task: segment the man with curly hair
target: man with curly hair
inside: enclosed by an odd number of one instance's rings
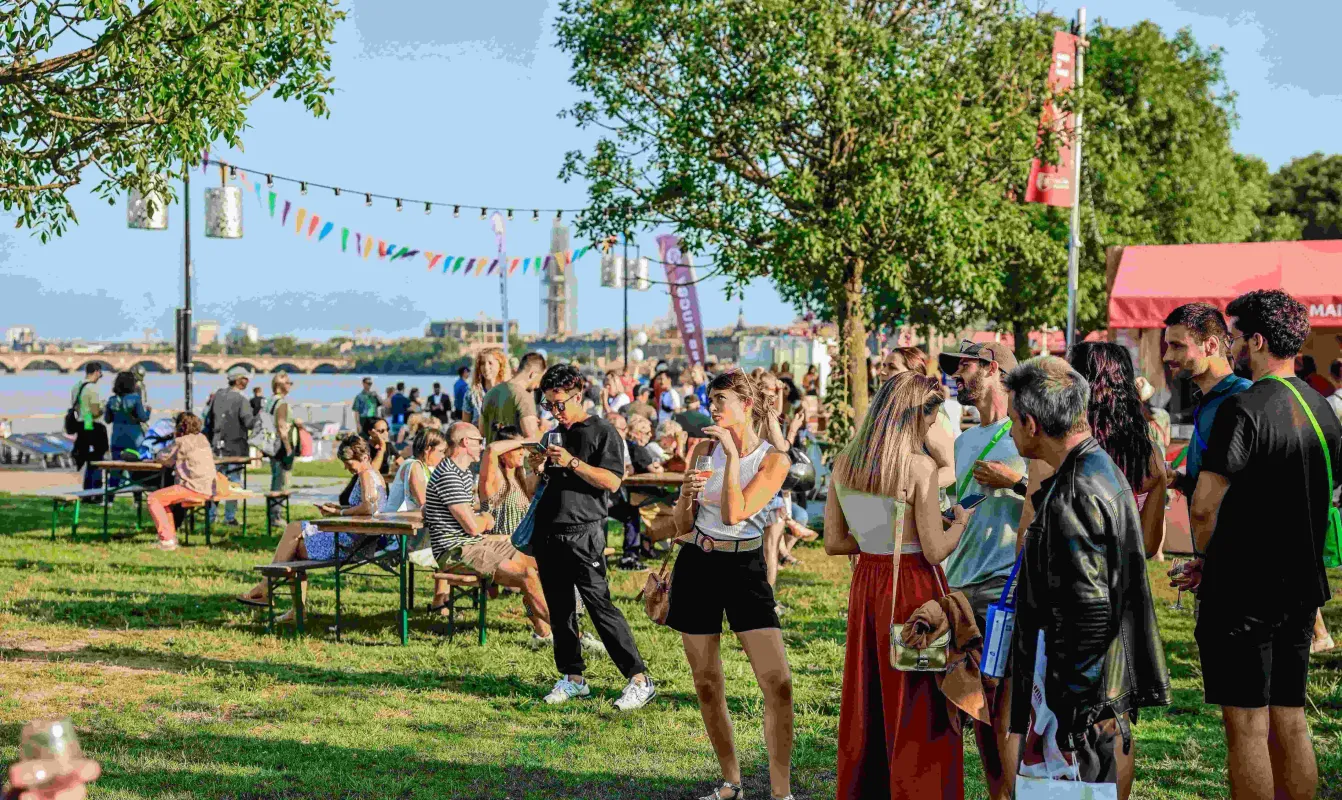
[[[613,605],[606,577],[604,550],[606,543],[605,521],[609,513],[610,494],[621,488],[624,472],[624,443],[612,423],[588,413],[583,404],[584,378],[571,364],[557,364],[546,370],[539,383],[545,399],[540,405],[559,421],[562,444],[552,444],[530,461],[534,470],[545,464],[546,481],[536,512],[536,526],[532,545],[552,623],[555,664],[562,675],[544,701],[554,705],[590,695],[577,624],[575,588],[588,612],[605,648],[628,682],[614,708],[624,711],[640,708],[657,695],[623,614]]]
[[[1330,597],[1322,556],[1330,511],[1329,462],[1342,468],[1342,427],[1326,401],[1295,375],[1294,360],[1310,331],[1307,308],[1281,290],[1258,290],[1238,297],[1227,306],[1230,364],[1256,381],[1250,389],[1226,399],[1216,417],[1191,506],[1194,545],[1204,557],[1188,566],[1178,582],[1199,592],[1200,613],[1195,627],[1207,703],[1220,705],[1227,737],[1231,796],[1237,798],[1314,797],[1319,779],[1304,710],[1311,640],[1318,610]]]

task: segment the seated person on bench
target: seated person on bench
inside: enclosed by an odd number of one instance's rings
[[[480,461],[485,440],[474,425],[460,421],[452,424],[448,431],[448,457],[440,463],[431,476],[423,510],[424,525],[429,534],[433,552],[440,568],[449,571],[456,567],[462,567],[499,585],[521,589],[532,620],[534,638],[543,640],[550,636],[549,615],[535,566],[512,546],[509,535],[485,535],[495,528],[495,518],[487,511],[478,514],[474,509],[477,492],[476,481],[470,471],[471,464]],[[432,611],[440,611],[447,607],[449,592],[446,580],[436,580]],[[491,463],[488,469],[490,473],[515,461],[516,456]],[[500,446],[492,455],[497,458],[504,447]]]
[[[190,412],[181,412],[175,419],[175,437],[172,444],[156,455],[156,461],[174,466],[175,485],[167,486],[150,493],[147,498],[148,509],[157,529],[158,539],[156,546],[164,550],[176,550],[178,546],[174,521],[169,506],[186,502],[201,502],[212,497],[215,489],[216,471],[209,442],[202,433],[203,425],[201,418]]]
[[[336,457],[355,478],[348,506],[326,503],[316,506],[321,513],[328,516],[373,516],[382,508],[387,496],[387,489],[382,477],[372,464],[367,443],[357,434],[345,438],[338,447]],[[282,563],[297,560],[327,561],[335,557],[338,546],[347,548],[354,543],[356,535],[323,531],[309,521],[298,521],[287,524],[271,563]],[[237,598],[244,605],[267,606],[266,581],[262,581]]]

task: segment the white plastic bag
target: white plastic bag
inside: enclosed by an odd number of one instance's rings
[[[1073,753],[1062,751],[1057,744],[1058,721],[1047,705],[1044,693],[1045,676],[1047,669],[1044,632],[1038,631],[1032,689],[1030,698],[1032,711],[1030,728],[1027,732],[1016,780],[1016,800],[1118,800],[1118,788],[1115,783],[1082,783]],[[1043,761],[1034,761],[1030,754],[1042,751]]]

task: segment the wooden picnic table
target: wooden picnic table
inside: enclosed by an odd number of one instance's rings
[[[343,516],[319,518],[311,522],[320,530],[335,533],[345,533],[363,537],[396,536],[399,545],[392,557],[399,580],[399,606],[398,619],[401,644],[408,645],[408,627],[409,613],[413,591],[413,572],[410,568],[408,548],[411,535],[424,526],[420,511],[383,513],[373,516]],[[342,566],[336,566],[336,636],[340,639],[340,599]],[[345,560],[354,567],[365,563],[356,559],[365,547],[357,545],[345,553]],[[342,556],[337,546],[337,560]]]
[[[157,486],[151,488],[162,488],[166,485],[167,477],[174,465],[151,460],[137,461],[111,460],[89,462],[92,467],[103,470],[103,538],[106,542],[109,537],[109,509],[111,499],[114,493],[110,486],[107,473],[113,471],[123,471],[133,473],[143,473],[146,477],[141,480],[135,480],[127,487],[119,487],[117,491],[151,490],[149,483],[155,475],[158,479]],[[213,463],[217,466],[247,465],[251,459],[247,456],[216,456]],[[243,534],[246,535],[246,503],[251,494],[244,494],[239,496],[243,503]],[[247,488],[247,473],[244,467],[242,471],[243,478],[241,485],[244,492]],[[137,504],[137,531],[140,517]]]
[[[664,472],[660,473],[643,473],[626,476],[623,481],[623,485],[630,488],[645,487],[678,487],[685,483],[686,477],[685,473],[675,472]]]

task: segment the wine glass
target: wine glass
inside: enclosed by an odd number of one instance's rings
[[[1176,557],[1171,559],[1171,569],[1169,573],[1172,577],[1178,576],[1182,578],[1183,567],[1192,560],[1185,557]],[[1181,582],[1177,588],[1176,603],[1168,607],[1174,610],[1184,610],[1182,603],[1183,584]]]
[[[545,433],[542,438],[542,442],[545,447],[563,447],[563,438],[562,433],[557,430],[552,430]]]
[[[711,456],[702,455],[696,457],[693,465],[694,477],[700,477],[706,480],[712,475],[712,460]]]
[[[37,785],[31,788],[40,789],[53,785],[65,776],[74,772],[78,762],[84,758],[73,724],[68,718],[32,721],[21,729],[20,760],[42,762],[43,767],[37,776]]]

